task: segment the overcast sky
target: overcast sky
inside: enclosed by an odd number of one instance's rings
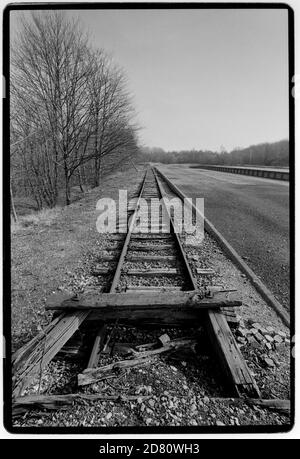
[[[149,146],[158,146],[167,150],[180,149],[205,149],[220,150],[221,144],[228,150],[238,146],[247,146],[251,144],[288,138],[288,19],[286,10],[213,10],[94,10],[68,11],[68,15],[80,18],[83,28],[89,31],[93,45],[113,53],[114,59],[125,69],[138,113],[138,122],[143,128],[140,135],[142,143]]]

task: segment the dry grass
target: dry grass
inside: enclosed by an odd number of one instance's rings
[[[11,287],[12,303],[11,307],[12,323],[12,340],[13,350],[18,348],[36,334],[39,328],[49,322],[51,315],[45,312],[45,301],[54,292],[61,290],[72,290],[82,282],[82,273],[89,270],[90,254],[100,249],[106,236],[97,232],[96,227],[96,221],[98,214],[96,210],[96,204],[101,195],[117,199],[118,189],[126,189],[136,184],[143,175],[142,171],[139,178],[135,169],[114,173],[104,179],[101,186],[92,190],[84,195],[82,199],[66,207],[58,207],[37,212],[20,218],[18,224],[12,224],[11,247]]]
[[[50,209],[43,209],[40,211],[36,212],[26,215],[20,216],[17,223],[13,221],[11,227],[12,233],[16,233],[21,230],[25,228],[35,226],[35,227],[42,226],[51,226],[51,225],[55,219],[59,218],[62,211],[62,207],[57,207]]]

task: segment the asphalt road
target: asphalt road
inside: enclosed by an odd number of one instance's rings
[[[268,287],[285,308],[289,309],[290,294],[289,275],[289,182],[267,179],[200,169],[192,169],[184,165],[159,165],[160,169],[189,197],[203,197],[205,214],[208,218],[231,244],[241,256],[245,258],[246,262]]]

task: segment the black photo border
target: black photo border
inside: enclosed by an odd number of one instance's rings
[[[290,282],[291,302],[290,311],[291,325],[290,329],[291,337],[295,337],[295,102],[292,93],[293,88],[294,64],[294,10],[286,3],[192,3],[157,3],[153,2],[141,3],[119,2],[95,3],[54,3],[8,4],[3,13],[3,71],[5,86],[5,92],[3,100],[3,243],[3,326],[5,349],[5,357],[3,361],[4,383],[4,426],[8,432],[16,434],[137,434],[202,434],[281,433],[290,431],[294,425],[295,413],[295,360],[292,354],[292,342],[291,346],[291,413],[290,424],[284,425],[216,426],[165,426],[150,427],[143,426],[107,427],[17,427],[13,425],[11,401],[12,397],[11,340],[11,258],[10,251],[11,245],[10,222],[10,172],[9,89],[10,41],[10,11],[39,10],[87,10],[125,9],[130,10],[153,9],[157,10],[168,9],[198,9],[286,9],[288,14],[288,39],[289,57],[288,62],[289,82],[287,90],[289,94],[289,101],[290,191],[289,201],[290,219]]]

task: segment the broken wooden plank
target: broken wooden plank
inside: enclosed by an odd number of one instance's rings
[[[53,319],[51,323],[49,324],[39,333],[31,340],[15,352],[12,356],[12,363],[14,371],[22,365],[23,365],[30,355],[34,350],[38,344],[42,341],[44,342],[45,336],[46,335],[51,332],[56,325],[64,316],[64,313],[59,315]]]
[[[71,406],[73,402],[83,400],[89,402],[93,402],[99,400],[120,402],[125,401],[134,401],[138,399],[144,401],[151,398],[151,395],[142,396],[141,394],[135,395],[124,395],[120,394],[114,395],[92,394],[77,394],[69,393],[71,394],[57,395],[33,395],[16,398],[13,402],[12,407],[12,413],[14,417],[22,414],[31,409],[59,410]],[[290,415],[290,400],[280,399],[263,399],[235,398],[228,398],[217,397],[208,399],[216,403],[226,403],[240,406],[244,404],[252,406],[260,406],[261,408],[279,412],[286,415]],[[207,402],[206,398],[197,400],[205,403]]]
[[[231,398],[217,397],[215,398],[210,398],[210,400],[215,402],[226,403],[229,405],[241,406],[245,404],[251,407],[259,406],[260,408],[272,411],[276,411],[289,416],[291,408],[291,401],[287,399],[271,399],[253,398],[239,397]]]
[[[147,343],[139,345],[135,345],[135,348],[140,351],[143,351],[155,348],[155,347],[157,344],[157,342],[153,342],[151,343]]]
[[[128,285],[126,291],[126,293],[131,293],[138,292],[142,293],[157,292],[161,292],[178,291],[182,291],[182,287],[178,286],[138,286]]]
[[[145,357],[143,358],[131,359],[120,361],[118,361],[108,365],[93,369],[87,369],[82,373],[78,375],[78,386],[82,386],[91,384],[109,378],[119,376],[122,372],[129,368],[144,366],[144,365],[152,363],[154,361],[154,357]]]
[[[172,255],[151,255],[139,254],[137,255],[127,255],[126,260],[129,261],[134,261],[141,262],[145,261],[149,262],[154,261],[161,261],[163,262],[176,261],[176,256]]]
[[[259,390],[255,381],[251,374],[245,361],[228,325],[224,315],[220,312],[208,310],[206,319],[207,329],[212,345],[214,348],[221,364],[228,382],[238,396],[244,393],[251,396],[258,397],[260,396]]]
[[[146,240],[147,242],[150,240],[163,240],[161,239],[167,240],[165,239],[169,240],[173,237],[168,233],[156,234],[148,233],[150,234],[145,234],[133,233],[131,237],[132,240]]]
[[[291,408],[291,404],[290,400],[282,399],[250,399],[248,398],[244,401],[250,405],[259,406],[262,408],[280,412],[289,416]]]
[[[126,355],[133,354],[134,348],[135,345],[132,343],[126,343],[114,342],[111,348],[111,355],[115,355],[117,352],[117,354]]]
[[[112,354],[117,353],[128,356],[141,358],[166,352],[175,350],[181,347],[190,347],[194,348],[196,344],[196,340],[187,338],[178,338],[171,341],[167,334],[162,334],[156,342],[143,344],[138,346],[132,343],[114,343],[112,347]],[[161,346],[158,348],[157,346]]]
[[[90,357],[88,363],[87,368],[94,368],[98,366],[100,355],[102,349],[106,331],[106,327],[107,328],[105,323],[103,323],[100,327],[98,331],[95,339]]]
[[[114,362],[114,363],[93,369],[87,369],[82,373],[78,375],[78,385],[81,386],[97,382],[101,380],[119,375],[120,370],[126,369],[146,364],[151,362],[151,358],[159,354],[176,350],[183,347],[190,347],[196,345],[196,340],[179,338],[168,342],[163,346],[157,349],[146,350],[141,352],[132,350],[135,358]]]
[[[210,400],[216,402],[227,403],[230,405],[240,406],[246,404],[252,407],[255,406],[259,406],[264,409],[273,411],[277,411],[286,415],[290,415],[291,404],[290,400],[286,399],[273,399],[251,398],[240,397],[233,398],[215,397],[217,398],[210,398]]]
[[[145,400],[151,398],[151,395],[141,396],[143,395],[125,395],[121,394],[117,395],[89,394],[72,394],[56,395],[30,395],[16,398],[13,402],[12,407],[12,412],[13,416],[20,415],[31,409],[38,409],[57,410],[73,404],[73,402],[82,400],[91,402],[99,400],[108,401],[133,401],[138,399]]]
[[[198,342],[194,339],[184,338],[176,338],[178,339],[168,340],[170,341],[165,341],[162,346],[156,349],[153,349],[141,351],[134,351],[133,349],[133,354],[134,356],[139,358],[143,358],[175,350],[185,347],[190,347],[194,348],[197,343]]]
[[[13,358],[14,364],[12,369],[13,373],[13,396],[15,397],[20,395],[22,391],[30,384],[33,379],[52,359],[60,350],[63,346],[71,337],[79,327],[80,325],[89,314],[88,310],[84,311],[75,311],[69,314],[65,314],[55,321],[55,325],[47,330],[47,332],[43,334],[43,339],[36,340],[34,345],[30,347],[30,352],[28,352],[28,346],[24,345],[25,351],[22,355],[22,348],[18,353],[17,358]]]

